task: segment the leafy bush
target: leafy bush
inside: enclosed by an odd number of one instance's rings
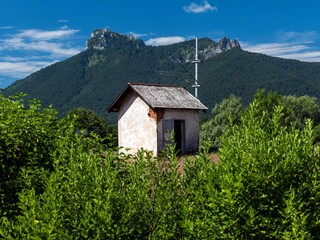
[[[216,165],[210,164],[207,154],[200,153],[199,157],[190,165],[186,167],[184,190],[186,194],[184,198],[182,224],[185,236],[194,239],[316,239],[319,231],[319,185],[319,146],[313,145],[313,133],[312,124],[310,120],[300,129],[285,125],[285,114],[284,107],[280,105],[272,107],[273,104],[262,104],[260,98],[256,98],[241,117],[238,124],[231,127],[221,138],[222,147],[219,149],[220,163]],[[270,101],[263,98],[265,103]],[[264,110],[264,106],[271,106]]]
[[[284,96],[282,97],[282,101],[284,108],[285,117],[285,121],[288,125],[293,123],[296,127],[300,128],[304,126],[306,120],[311,118],[316,126],[320,123],[320,108],[319,103],[317,98],[309,96],[302,96],[298,97],[290,95],[288,96]]]
[[[228,232],[236,238],[271,239],[281,238],[288,239],[303,239],[314,237],[319,230],[318,219],[320,207],[318,190],[319,186],[319,149],[313,145],[313,135],[312,124],[309,120],[301,130],[291,127],[283,126],[283,109],[281,105],[274,108],[268,115],[266,110],[260,115],[255,114],[259,111],[258,101],[254,101],[248,108],[241,120],[241,124],[234,127],[223,136],[220,152],[221,161],[219,173],[220,188],[222,193],[226,196],[224,199],[230,208],[225,215],[228,223],[233,223]]]
[[[24,188],[20,175],[22,170],[29,171],[31,175],[29,176],[35,188],[35,192],[42,192],[44,187],[41,178],[42,171],[48,171],[52,169],[52,159],[51,154],[55,148],[56,140],[58,136],[57,131],[58,128],[56,111],[50,107],[42,110],[40,102],[35,100],[31,101],[26,109],[24,105],[21,95],[6,98],[0,95],[0,186],[0,216],[14,216],[18,211],[16,205],[17,199],[17,193]]]
[[[6,218],[2,218],[2,231],[0,235],[7,239],[48,238],[83,239],[116,239],[123,238],[127,239],[168,238],[177,236],[181,200],[180,187],[180,174],[178,174],[176,164],[167,162],[164,170],[160,166],[165,163],[153,158],[150,153],[142,151],[130,162],[127,155],[123,158],[116,156],[113,151],[101,152],[95,152],[90,151],[94,139],[85,137],[81,135],[75,135],[72,141],[63,137],[59,142],[59,146],[54,154],[55,158],[54,171],[50,176],[45,175],[46,188],[43,194],[37,196],[31,184],[19,194],[20,200],[19,206],[22,214],[12,223]]]
[[[299,96],[299,97],[291,95],[287,96],[282,96],[275,92],[271,91],[267,92],[264,88],[257,91],[254,97],[254,100],[257,105],[254,117],[258,118],[263,114],[267,115],[270,120],[275,107],[282,104],[284,107],[282,114],[285,116],[282,119],[282,126],[293,126],[296,128],[302,129],[307,119],[311,119],[315,125],[319,125],[320,121],[320,106],[317,98],[308,96]],[[224,99],[212,109],[213,117],[201,125],[200,132],[200,144],[205,141],[208,140],[212,142],[212,147],[217,148],[221,147],[220,136],[228,130],[233,125],[238,123],[242,112],[247,110],[241,105],[241,99],[234,96],[230,94],[230,98]],[[318,131],[314,132],[316,142],[320,137]],[[265,123],[268,124],[268,119]]]
[[[165,154],[158,158],[153,158],[152,153],[142,150],[134,156],[121,154],[105,145],[102,138],[96,135],[89,137],[75,132],[73,119],[66,118],[55,124],[47,125],[55,134],[51,141],[53,148],[49,152],[50,168],[46,168],[35,160],[41,160],[42,155],[37,156],[34,160],[18,169],[12,180],[16,181],[18,200],[14,205],[20,209],[14,218],[7,215],[0,218],[0,237],[7,239],[316,239],[319,231],[320,213],[319,146],[314,144],[312,121],[308,120],[301,128],[286,125],[286,112],[280,101],[275,107],[271,101],[260,96],[255,99],[243,113],[236,124],[232,125],[220,138],[222,146],[219,150],[220,164],[213,164],[210,158],[208,141],[203,143],[198,155],[177,159],[174,145],[169,145]],[[33,122],[49,110],[37,111],[28,119]],[[21,102],[13,100],[3,99],[7,105],[20,106]],[[37,135],[30,135],[27,140],[37,139]],[[26,111],[32,111],[21,106],[22,115]],[[10,142],[9,135],[2,142]],[[16,124],[25,123],[21,119]],[[7,162],[0,162],[4,167]],[[18,149],[11,148],[19,154]]]
[[[230,122],[235,123],[238,121],[240,114],[243,109],[241,102],[241,98],[235,96],[235,95],[231,94],[229,98],[222,100],[221,103],[215,105],[215,106],[212,110],[213,117],[209,120],[201,125],[200,134],[200,145],[205,141],[211,141],[215,148],[221,147],[220,136],[231,126]]]
[[[87,136],[89,136],[93,134],[97,135],[101,138],[103,139],[104,143],[109,145],[113,147],[117,145],[117,133],[116,128],[109,126],[106,121],[101,117],[96,114],[93,110],[81,108],[74,108],[68,112],[69,117],[70,116],[75,116],[74,126],[76,131],[78,132],[82,132]]]

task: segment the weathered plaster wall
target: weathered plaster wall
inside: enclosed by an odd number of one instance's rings
[[[174,109],[156,110],[151,109],[136,93],[132,92],[124,98],[124,99],[119,110],[118,119],[118,145],[124,148],[120,151],[125,151],[125,148],[131,148],[127,153],[134,154],[141,148],[153,151],[155,156],[164,146],[163,133],[163,120],[171,119],[174,120],[185,120],[185,152],[194,152],[198,150],[199,138],[199,115],[197,110],[178,110]]]
[[[198,150],[199,140],[199,114],[197,110],[181,110],[171,109],[167,109],[164,111],[163,118],[158,122],[157,127],[157,132],[158,138],[157,145],[159,150],[164,148],[163,142],[164,144],[163,135],[163,120],[169,119],[180,120],[185,120],[185,136],[186,152],[194,152]]]
[[[118,139],[119,146],[122,146],[124,148],[129,148],[131,149],[127,152],[132,154],[136,153],[139,149],[143,147],[143,148],[154,152],[154,154],[157,154],[157,127],[156,120],[148,115],[149,111],[149,106],[135,93],[133,92],[124,99],[119,110],[118,119]],[[124,149],[121,150],[124,151]]]

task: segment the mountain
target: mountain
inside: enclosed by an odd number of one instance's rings
[[[40,99],[44,106],[53,105],[63,115],[73,107],[82,107],[92,109],[108,120],[114,123],[116,118],[116,114],[106,114],[105,110],[122,90],[128,82],[138,82],[183,85],[191,92],[195,91],[188,84],[194,82],[194,65],[190,62],[194,59],[195,45],[194,40],[163,46],[146,46],[142,40],[107,30],[95,30],[86,44],[86,50],[66,60],[54,64],[30,75],[25,79],[17,81],[4,90],[4,94],[11,95],[20,92],[28,93],[28,98]],[[272,57],[265,55],[243,51],[239,43],[235,40],[231,41],[227,38],[223,38],[218,43],[208,38],[200,38],[199,43],[199,81],[201,86],[198,91],[199,99],[210,109],[218,102],[227,97],[232,93],[242,98],[245,103],[249,103],[257,89],[262,88],[269,90],[274,90],[281,94],[310,95],[320,98],[320,63],[309,63]]]
[[[118,48],[127,47],[138,48],[145,47],[145,43],[141,40],[135,38],[131,36],[127,36],[119,33],[112,32],[106,29],[99,29],[92,32],[91,37],[87,40],[86,45],[86,49],[94,49],[103,50],[103,49],[116,47]]]

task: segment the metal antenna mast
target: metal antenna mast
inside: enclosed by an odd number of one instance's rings
[[[195,64],[195,81],[194,85],[191,86],[195,89],[195,97],[198,98],[198,89],[200,86],[198,82],[198,63],[202,62],[198,59],[198,38],[196,38],[196,43],[195,56],[195,60],[191,62]]]

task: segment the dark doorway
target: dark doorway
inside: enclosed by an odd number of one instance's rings
[[[182,120],[174,120],[174,139],[176,146],[176,150],[181,154],[185,153],[184,152],[184,121]]]
[[[173,120],[164,120],[164,130],[164,149],[167,143],[168,144],[175,144],[176,146],[176,152],[177,150],[179,154],[184,154],[185,152],[185,121],[183,120],[175,120],[171,119]],[[171,140],[174,140],[174,143],[170,142],[170,132],[171,132],[174,131],[174,138]]]

